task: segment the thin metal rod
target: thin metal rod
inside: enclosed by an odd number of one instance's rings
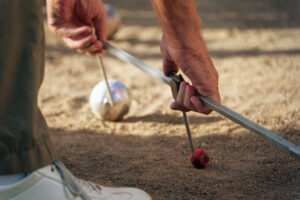
[[[192,138],[189,126],[189,122],[187,117],[186,112],[182,112],[183,114],[184,121],[186,129],[186,130],[188,137],[189,145],[191,149],[192,154],[194,157],[194,147],[192,142]]]
[[[109,95],[110,102],[113,106],[115,103],[113,99],[112,92],[111,92],[109,84],[107,78],[104,66],[102,59],[102,56],[100,55],[95,56],[97,57],[98,66],[99,66],[101,73],[106,85],[107,90]]]
[[[106,42],[103,42],[104,46],[106,47],[106,51],[112,55],[128,63],[130,63],[134,65],[143,71],[152,76],[169,85],[171,80],[171,78],[167,77],[160,71],[155,68],[154,68],[140,60],[126,52],[113,46]]]
[[[207,107],[217,112],[227,118],[228,118],[244,127],[252,131],[275,145],[285,151],[288,152],[300,160],[300,146],[296,146],[296,145],[283,138],[272,132],[264,128],[244,117],[224,106],[218,103],[207,97],[199,95],[199,97]],[[130,63],[134,65],[143,71],[155,78],[162,81],[170,86],[172,80],[164,75],[163,73],[156,69],[148,65],[131,55],[105,42],[104,42],[107,52],[120,59]]]

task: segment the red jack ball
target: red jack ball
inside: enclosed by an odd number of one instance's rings
[[[208,166],[209,162],[209,157],[207,151],[203,149],[199,149],[195,150],[194,155],[193,157],[193,154],[191,154],[190,159],[191,162],[194,167],[198,169],[202,169]]]

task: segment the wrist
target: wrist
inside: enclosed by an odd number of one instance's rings
[[[197,12],[196,8],[196,4],[195,0],[183,0],[185,1],[179,0],[165,1],[159,0],[151,0],[152,4],[157,16],[158,21],[161,26],[163,32],[168,41],[170,41],[175,48],[183,48],[193,45],[193,41],[200,40],[200,30],[202,22],[200,17]]]
[[[187,58],[189,58],[184,60],[199,60],[205,63],[206,63],[210,60],[210,56],[206,46],[205,42],[199,33],[198,35],[195,35],[186,39],[180,40],[170,39],[164,35],[163,35],[162,39],[162,43],[164,43],[167,48],[167,50],[169,53],[173,58],[175,62],[179,64],[183,64],[184,63],[180,63],[182,59],[181,60],[182,57]]]
[[[201,30],[200,32],[202,22],[199,16],[195,14],[194,17],[189,17],[193,19],[192,21],[182,21],[179,23],[171,23],[169,29],[163,29],[164,36],[170,45],[171,45],[175,48],[186,49],[192,48],[196,46],[203,41],[201,34]]]
[[[168,53],[174,61],[186,75],[188,75],[190,79],[195,81],[198,77],[202,77],[204,73],[205,74],[211,74],[211,73],[215,74],[216,72],[215,68],[205,44],[204,40],[200,37],[199,41],[194,41],[194,43],[190,45],[182,46],[178,47],[174,45],[170,45],[166,40],[164,41],[166,45],[165,46]]]

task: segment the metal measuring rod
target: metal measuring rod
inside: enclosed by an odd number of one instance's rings
[[[111,104],[113,105],[115,104],[112,94],[108,81],[105,68],[102,58],[102,55],[97,55],[96,57],[98,66],[100,70],[102,77],[105,82],[106,88],[108,93],[109,99]],[[93,34],[97,35],[96,34],[96,31],[94,27],[92,29]]]
[[[108,81],[106,74],[105,68],[103,63],[102,56],[103,55],[98,55],[96,56],[97,60],[98,66],[101,72],[102,77],[105,82],[106,88],[108,92],[109,99],[111,104],[114,105],[115,103],[113,97]]]

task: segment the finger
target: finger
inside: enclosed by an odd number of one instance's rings
[[[176,74],[178,72],[179,68],[179,66],[173,61],[169,59],[165,58],[163,58],[163,70],[165,75],[168,76],[173,75],[171,74]]]
[[[199,97],[193,96],[192,95],[191,99],[190,99],[195,109],[195,111],[205,114],[207,114],[207,115],[211,113],[213,111],[208,108],[206,107],[205,106],[202,101],[201,101]]]
[[[100,38],[100,40],[105,42],[106,40],[107,42],[107,29],[106,22],[97,22],[94,24],[96,31],[96,33],[99,40]]]
[[[70,38],[64,38],[64,41],[68,47],[75,50],[80,49],[84,49],[88,47],[96,41],[96,36],[92,34],[89,34],[88,36],[84,38],[79,40],[75,40]]]
[[[195,92],[195,90],[191,85],[187,84],[185,88],[184,98],[183,101],[183,105],[187,108],[191,110],[196,111],[194,106],[191,101],[191,97],[194,96]]]
[[[210,98],[217,102],[217,103],[221,103],[220,93],[219,92],[218,87],[214,88],[213,87],[209,88],[208,89],[203,87],[195,86],[195,88],[197,88],[198,93],[205,96]],[[200,99],[198,97],[194,100],[195,104],[195,105],[199,105],[198,109],[197,107],[198,112],[200,112],[204,114],[208,114],[212,112],[212,110],[206,107]],[[199,102],[200,100],[200,104]],[[204,108],[201,108],[202,107]]]
[[[88,52],[87,55],[92,56],[100,55],[101,54],[105,54],[105,50],[101,49],[102,50],[92,52]]]
[[[103,12],[101,16],[96,17],[93,21],[93,25],[94,25],[97,36],[97,38],[101,40],[102,41],[107,41],[107,29],[108,25],[107,27],[106,13],[106,9],[103,9],[102,13]]]
[[[179,104],[175,101],[171,103],[170,108],[173,110],[177,110],[185,112],[191,111],[190,110],[183,106]]]
[[[89,26],[82,26],[76,25],[72,23],[64,23],[66,24],[54,25],[49,24],[50,30],[62,37],[77,39],[92,33],[92,28]]]
[[[102,55],[105,54],[105,50],[101,49],[102,50],[98,50],[93,52],[87,52],[86,54],[90,56],[94,56],[102,54]]]
[[[179,104],[183,105],[185,90],[187,83],[183,81],[184,82],[181,82],[178,93],[176,98],[176,102]]]
[[[96,41],[89,46],[87,46],[87,48],[78,49],[77,51],[81,53],[92,53],[97,51],[101,51],[99,50],[103,49],[103,45],[100,41]]]

